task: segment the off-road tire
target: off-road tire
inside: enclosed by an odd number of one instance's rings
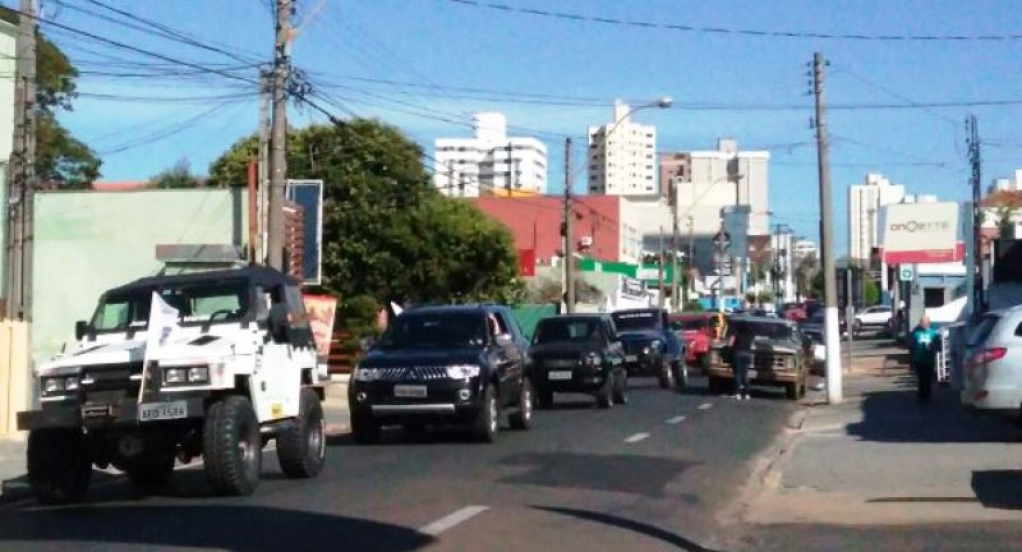
[[[66,504],[78,502],[84,497],[91,481],[92,469],[91,453],[86,436],[78,429],[43,429],[31,431],[28,438],[27,455],[27,463],[28,477],[31,490],[38,502],[48,505]]]
[[[153,433],[143,435],[143,449],[138,455],[125,461],[124,471],[135,488],[144,493],[152,493],[164,490],[169,486],[173,477],[176,458],[176,447],[174,442],[169,436]]]
[[[661,361],[660,369],[658,374],[659,384],[662,389],[673,390],[676,384],[675,375],[673,371],[673,367],[671,363],[667,361]]]
[[[293,427],[277,436],[277,455],[282,470],[287,477],[294,479],[315,477],[321,470],[325,461],[326,443],[325,423],[321,401],[314,389],[306,387],[301,390],[298,416]]]
[[[616,379],[614,390],[613,401],[620,405],[625,405],[628,403],[627,388],[627,374],[621,373]]]
[[[484,391],[482,404],[480,409],[473,421],[471,431],[474,440],[484,443],[491,443],[495,441],[499,423],[499,404],[496,387],[492,384],[488,384]]]
[[[524,378],[522,382],[516,411],[509,415],[509,424],[512,430],[529,430],[532,426],[533,405],[535,397],[530,378]]]
[[[379,442],[381,434],[381,427],[378,421],[371,416],[365,415],[353,415],[351,418],[351,432],[353,440],[358,444],[363,445],[369,445]]]
[[[675,364],[675,381],[674,390],[678,392],[683,392],[689,387],[690,379],[689,369],[687,364],[683,359]]]
[[[229,395],[210,405],[204,424],[203,439],[203,453],[206,478],[216,494],[231,496],[250,496],[258,486],[262,463],[262,441],[257,417],[250,401],[243,396]]]

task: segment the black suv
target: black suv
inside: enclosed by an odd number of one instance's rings
[[[356,442],[365,444],[378,441],[382,425],[398,424],[415,433],[431,423],[460,423],[469,425],[475,439],[492,443],[498,429],[500,414],[507,408],[510,412],[509,423],[513,429],[529,429],[531,422],[533,397],[531,383],[526,372],[529,346],[509,308],[495,305],[459,306],[416,307],[399,315],[354,371],[348,391],[352,433]]]
[[[586,314],[576,314],[547,318],[540,321],[536,329],[530,354],[532,360],[534,381],[539,406],[548,407],[552,405],[555,392],[570,392],[587,393],[595,395],[599,407],[604,408],[626,403],[627,372],[624,368],[624,353],[617,339],[614,323],[608,315]]]
[[[670,328],[667,310],[657,308],[617,310],[611,316],[617,330],[617,335],[623,346],[625,357],[625,367],[631,375],[650,375],[658,377],[661,388],[672,389],[686,387],[688,383],[688,371],[685,359],[685,345]]]

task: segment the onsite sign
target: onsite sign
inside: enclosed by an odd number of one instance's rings
[[[885,263],[893,265],[958,262],[962,260],[964,251],[959,247],[958,230],[959,205],[953,202],[940,202],[938,203],[910,203],[889,205],[883,208],[882,218],[882,258]]]
[[[329,356],[333,334],[337,303],[337,298],[330,296],[305,294],[303,297],[311,329],[317,349],[317,354],[321,357]]]

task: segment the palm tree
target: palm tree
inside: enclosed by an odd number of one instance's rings
[[[804,297],[812,290],[815,277],[819,270],[819,263],[815,254],[809,254],[802,258],[797,267],[795,275],[796,283],[799,295]]]

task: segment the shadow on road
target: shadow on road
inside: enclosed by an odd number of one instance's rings
[[[105,545],[169,546],[187,548],[273,552],[314,549],[377,552],[396,552],[414,550],[433,542],[431,537],[407,528],[360,519],[269,507],[222,505],[174,506],[128,505],[95,508],[83,507],[31,510],[0,514],[0,549],[13,550],[19,546],[12,542],[79,542],[103,549]]]
[[[562,452],[544,453],[537,452],[516,454],[504,458],[499,462],[504,465],[529,467],[528,471],[503,478],[501,482],[507,484],[522,484],[558,488],[569,488],[631,493],[656,498],[664,496],[664,489],[671,480],[701,463],[677,459],[637,455],[604,455]],[[681,495],[681,499],[691,503],[698,502],[698,497]]]
[[[895,380],[898,390],[866,393],[861,405],[863,421],[847,425],[848,434],[866,441],[912,443],[1011,443],[1020,441],[1019,429],[999,417],[979,417],[968,414],[961,405],[956,390],[934,386],[932,402],[928,403],[919,403],[913,377],[903,376]]]
[[[1011,510],[1022,510],[1022,470],[989,470],[985,471],[973,471],[971,483],[977,498],[984,507]]]
[[[570,508],[542,506],[531,506],[534,509],[564,515],[604,525],[612,526],[634,532],[666,543],[688,552],[713,552],[713,551],[681,536],[653,525],[603,513]]]

